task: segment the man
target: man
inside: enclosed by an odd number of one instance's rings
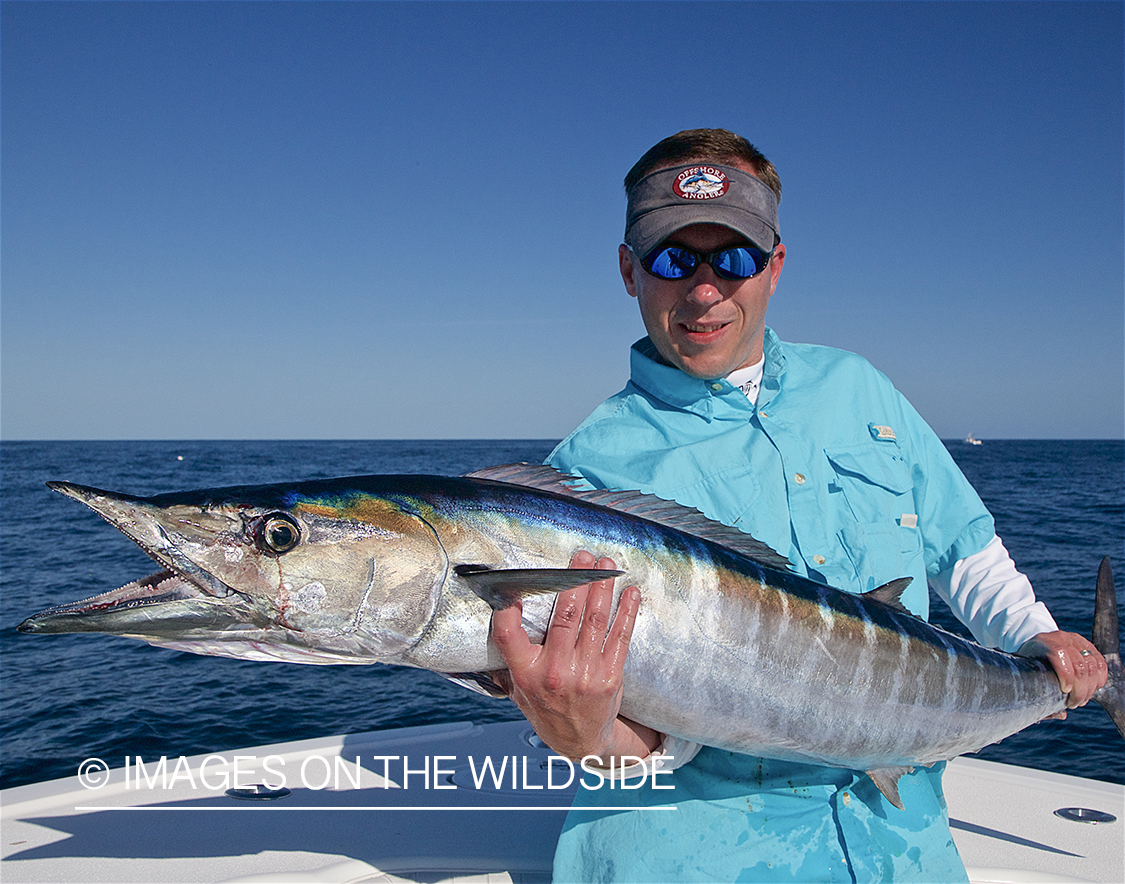
[[[919,616],[928,614],[927,580],[983,643],[1046,658],[1054,668],[1071,707],[1085,703],[1106,678],[1105,662],[1086,638],[1060,631],[995,536],[992,519],[933,432],[881,374],[858,356],[829,348],[783,343],[765,326],[765,313],[786,259],[776,216],[781,189],[775,168],[748,141],[725,130],[690,130],[667,138],[645,154],[625,179],[629,205],[619,267],[626,289],[638,302],[649,336],[632,347],[632,379],[623,391],[605,402],[554,451],[549,462],[597,487],[636,489],[689,505],[774,547],[803,575],[857,593],[899,577],[913,576],[902,602]],[[493,637],[508,666],[504,684],[545,743],[569,758],[674,755],[676,768],[664,778],[675,790],[580,791],[560,839],[555,862],[555,881],[771,881],[966,880],[952,840],[939,780],[944,765],[918,769],[898,782],[905,810],[893,807],[860,772],[748,756],[691,744],[620,717],[621,673],[642,592],[627,588],[610,623],[612,580],[560,594],[545,644],[533,647],[521,627],[519,606],[494,614]],[[608,798],[622,806],[621,812],[581,811],[582,804],[605,804]],[[582,550],[571,564],[591,568],[594,557]],[[676,812],[645,810],[674,800]]]

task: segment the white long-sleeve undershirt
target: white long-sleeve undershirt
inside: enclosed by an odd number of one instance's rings
[[[929,580],[929,585],[982,645],[1014,653],[1029,639],[1040,633],[1055,631],[1059,628],[1045,606],[1037,600],[1028,578],[1018,570],[999,537],[994,535],[991,541],[978,553],[957,561],[953,566]]]

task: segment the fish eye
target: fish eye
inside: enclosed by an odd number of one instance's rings
[[[256,541],[261,551],[274,555],[281,555],[293,549],[300,542],[300,528],[297,522],[290,516],[280,513],[274,513],[263,518],[259,523],[255,532]]]

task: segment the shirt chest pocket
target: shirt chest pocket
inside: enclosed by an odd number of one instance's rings
[[[837,536],[855,572],[858,586],[862,591],[902,576],[915,576],[915,593],[924,589],[924,566],[922,562],[922,544],[913,496],[914,485],[910,469],[894,443],[877,442],[864,446],[825,450],[830,466],[830,496],[839,495],[840,504],[837,511],[843,523]],[[907,605],[915,608],[925,604],[920,598],[917,605]]]
[[[886,443],[874,443],[865,446],[825,450],[830,466],[830,493],[841,495],[854,519],[861,523],[892,523],[914,512],[913,489],[914,485],[909,468],[895,445]]]

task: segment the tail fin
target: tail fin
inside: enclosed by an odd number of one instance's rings
[[[1094,645],[1105,656],[1109,674],[1107,683],[1093,695],[1093,699],[1101,705],[1110,716],[1120,733],[1125,738],[1125,673],[1120,654],[1120,640],[1115,589],[1108,555],[1102,561],[1098,572],[1092,640]]]

